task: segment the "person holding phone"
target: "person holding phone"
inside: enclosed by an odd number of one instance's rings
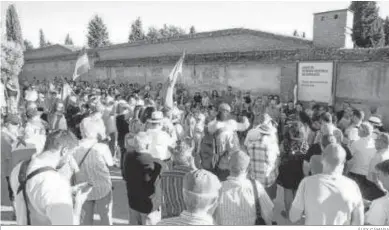
[[[26,206],[23,193],[18,191],[20,184],[19,178],[24,162],[18,164],[12,171],[10,177],[10,182],[12,190],[15,195],[15,208],[17,225],[79,225],[82,207],[88,195],[91,191],[91,187],[84,184],[72,188],[69,183],[55,169],[62,165],[65,158],[72,153],[77,145],[77,139],[71,132],[67,131],[59,130],[48,135],[45,147],[42,153],[32,158],[25,169],[26,175],[30,175],[37,170],[41,170],[41,172],[32,177],[25,184],[26,194],[28,198],[28,206]],[[48,169],[43,172],[43,168]]]

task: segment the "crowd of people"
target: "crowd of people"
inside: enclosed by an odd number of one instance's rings
[[[10,83],[6,83],[8,106],[2,109],[2,145],[1,149],[2,167],[2,194],[13,204],[17,225],[94,225],[94,214],[99,214],[102,225],[112,225],[113,188],[110,171],[114,167],[120,168],[127,190],[130,225],[276,225],[274,205],[278,189],[283,188],[285,208],[281,214],[292,222],[310,225],[389,225],[389,134],[384,130],[380,115],[375,114],[365,118],[365,113],[345,102],[342,111],[334,111],[333,106],[312,102],[306,104],[290,101],[282,104],[278,95],[262,95],[256,98],[249,92],[238,91],[229,86],[226,90],[198,91],[177,84],[174,90],[174,107],[165,106],[163,85],[122,83],[118,84],[113,81],[97,81],[93,83],[56,78],[52,81],[34,79],[30,82],[21,82],[20,103],[14,103],[18,88]],[[68,86],[74,91],[71,95],[64,97],[64,86]]]

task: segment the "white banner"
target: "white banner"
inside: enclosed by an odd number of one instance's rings
[[[298,100],[305,101],[314,101],[319,102],[328,103],[332,104],[332,95],[333,73],[333,62],[300,62],[298,65]]]

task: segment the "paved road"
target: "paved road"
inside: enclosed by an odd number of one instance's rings
[[[111,172],[111,176],[113,183],[114,188],[113,195],[114,200],[113,203],[113,219],[114,225],[128,225],[128,215],[129,217],[128,208],[125,184],[122,179],[121,174],[119,169],[113,169]],[[280,213],[283,209],[284,206],[282,201],[283,199],[283,189],[279,186],[277,198],[275,202],[275,212],[276,214],[275,219],[279,225],[291,225],[291,223],[280,215]],[[16,221],[12,221],[12,209],[10,205],[4,205],[2,201],[1,210],[1,225],[16,225]],[[95,224],[98,225],[99,223],[99,216],[95,215]]]

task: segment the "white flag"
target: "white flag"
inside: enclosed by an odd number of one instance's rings
[[[173,107],[173,97],[174,87],[176,82],[179,75],[182,75],[182,69],[185,55],[185,51],[174,67],[169,75],[169,76],[166,83],[165,84],[164,105],[167,107],[172,109]]]
[[[87,73],[90,68],[88,57],[86,51],[84,54],[79,57],[76,63],[74,72],[73,76],[73,80],[74,80],[81,75],[85,73]]]

